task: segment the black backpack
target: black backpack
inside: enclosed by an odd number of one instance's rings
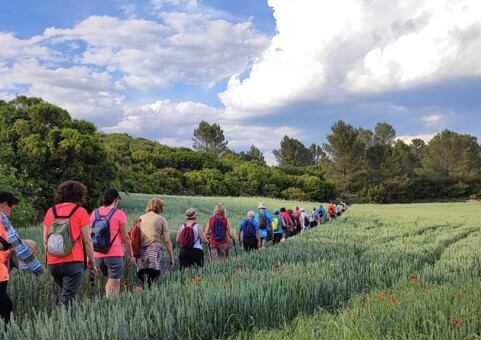
[[[117,210],[116,208],[112,208],[107,216],[101,216],[99,209],[95,209],[95,219],[92,225],[91,236],[94,250],[101,253],[108,253],[118,234],[121,231],[119,230],[111,242],[110,240],[110,220]]]

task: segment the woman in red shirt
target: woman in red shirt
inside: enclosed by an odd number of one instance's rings
[[[223,203],[218,203],[215,207],[213,212],[213,216],[209,219],[207,231],[206,235],[209,240],[209,245],[211,254],[211,258],[212,262],[218,262],[225,258],[229,257],[229,252],[230,244],[229,246],[230,239],[234,240],[234,234],[233,236],[231,225],[229,221],[226,216],[226,210]],[[224,229],[216,233],[215,228],[216,222],[218,226]],[[224,236],[221,239],[220,236]]]
[[[86,187],[82,183],[74,181],[66,181],[57,188],[55,199],[55,205],[48,210],[44,218],[44,229],[43,238],[49,270],[60,289],[58,303],[63,305],[70,304],[74,298],[78,295],[83,281],[85,268],[85,262],[92,272],[96,272],[95,260],[90,231],[90,219],[88,213],[82,206],[85,202],[87,191]],[[49,234],[54,223],[63,220],[69,220],[70,235],[73,243],[71,252],[63,256],[56,256],[49,252],[51,243],[49,243]]]

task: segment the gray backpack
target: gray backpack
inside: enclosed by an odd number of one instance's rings
[[[52,210],[54,217],[54,221],[51,227],[47,237],[47,252],[51,255],[59,257],[64,257],[70,255],[73,249],[75,243],[81,236],[76,240],[72,240],[71,230],[70,225],[70,220],[73,215],[80,206],[76,205],[68,216],[58,216],[55,205]]]

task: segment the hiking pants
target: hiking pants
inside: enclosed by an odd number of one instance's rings
[[[283,234],[281,233],[274,233],[273,245],[274,244],[276,244],[280,242],[282,238]]]
[[[258,249],[257,248],[257,239],[256,237],[253,237],[249,238],[243,238],[243,246],[245,251],[247,252]]]
[[[68,305],[72,303],[73,299],[79,294],[81,286],[83,282],[85,269],[83,262],[69,262],[63,263],[53,264],[49,265],[50,272],[53,277],[55,282],[60,287],[60,291],[58,299],[58,303],[62,305]]]
[[[142,285],[145,285],[146,281],[149,287],[151,283],[156,281],[160,276],[161,271],[149,268],[145,268],[138,271],[137,276],[142,283]]]
[[[11,300],[7,294],[7,289],[8,281],[3,281],[5,282],[0,282],[0,317],[4,319],[5,323],[9,323],[11,315],[13,309]]]

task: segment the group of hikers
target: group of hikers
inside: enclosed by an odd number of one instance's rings
[[[88,268],[92,281],[99,271],[106,277],[105,295],[109,298],[118,297],[120,293],[121,280],[126,262],[136,268],[139,285],[148,285],[159,278],[175,265],[174,253],[167,219],[162,215],[166,204],[159,198],[153,198],[148,201],[145,214],[136,218],[132,228],[128,230],[126,214],[118,208],[121,197],[117,189],[109,188],[104,192],[101,206],[89,214],[83,206],[86,201],[87,189],[81,182],[67,181],[58,186],[55,196],[55,203],[46,213],[43,220],[43,241],[48,269],[59,289],[58,304],[68,306],[79,293],[84,279],[84,273]],[[337,217],[349,207],[343,203],[335,204],[331,202],[326,209],[322,205],[309,212],[297,207],[294,211],[286,208],[275,209],[272,214],[268,212],[266,204],[261,201],[256,212],[250,211],[241,223],[236,237],[223,204],[216,204],[205,228],[199,223],[197,210],[191,207],[185,211],[184,221],[179,228],[175,239],[180,249],[178,259],[180,269],[204,265],[204,246],[206,244],[211,262],[218,262],[228,257],[231,240],[241,243],[246,251],[265,248]],[[0,192],[0,316],[8,324],[12,313],[12,303],[7,293],[10,270],[14,267],[41,275],[45,270],[38,257],[38,248],[34,241],[21,239],[9,219],[19,201],[12,193]],[[165,248],[168,258],[164,254]]]

